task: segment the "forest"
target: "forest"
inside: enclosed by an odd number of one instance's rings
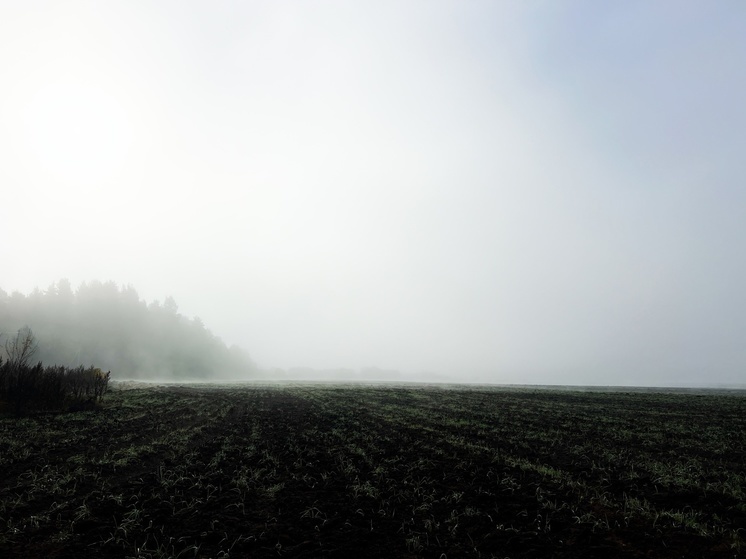
[[[258,370],[247,352],[235,345],[229,347],[208,329],[199,318],[189,318],[179,314],[177,304],[171,296],[161,302],[146,303],[132,286],[119,286],[114,282],[89,281],[74,289],[68,280],[61,279],[44,290],[36,289],[27,296],[17,291],[9,294],[0,288],[0,343],[13,338],[19,330],[27,327],[32,330],[38,346],[34,359],[45,364],[69,367],[94,366],[111,373],[113,379],[133,379],[186,380],[246,378]]]

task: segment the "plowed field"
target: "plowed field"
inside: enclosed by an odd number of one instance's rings
[[[333,558],[578,557],[698,557],[729,558],[746,556],[746,397],[739,393],[703,394],[592,392],[523,389],[297,385],[296,386],[156,386],[110,391],[100,410],[0,419],[0,557],[213,557]]]

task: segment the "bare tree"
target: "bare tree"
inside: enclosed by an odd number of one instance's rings
[[[13,370],[27,365],[38,349],[38,345],[31,329],[27,326],[20,329],[14,338],[9,338],[5,344],[6,361]]]

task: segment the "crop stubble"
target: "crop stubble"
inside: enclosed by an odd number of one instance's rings
[[[746,525],[746,398],[741,394],[610,393],[527,389],[300,385],[202,386],[158,386],[112,391],[98,411],[0,419],[0,557],[449,557],[737,557],[743,554]]]

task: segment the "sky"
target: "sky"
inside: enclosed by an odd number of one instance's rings
[[[129,2],[2,2],[0,14],[0,288],[26,293],[66,277],[74,286],[93,279],[134,286],[147,302],[173,296],[184,316],[197,316],[226,343],[242,345],[262,368],[382,368],[427,378],[469,382],[669,386],[746,384],[746,155],[746,4],[740,1],[477,1]]]

